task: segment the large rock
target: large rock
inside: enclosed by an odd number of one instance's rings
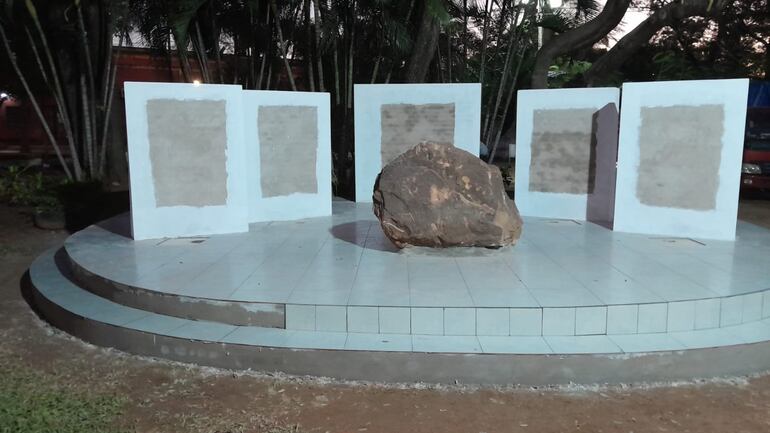
[[[447,144],[423,142],[401,155],[385,166],[377,178],[373,194],[373,208],[387,237],[400,248],[409,245],[435,247],[465,246],[498,247],[514,244],[521,236],[522,222],[515,204],[506,194],[499,169],[482,161],[476,156]]]

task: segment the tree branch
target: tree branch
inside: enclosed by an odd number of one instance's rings
[[[693,16],[716,17],[731,0],[684,0],[680,2],[670,3],[656,11],[634,29],[622,38],[605,54],[596,61],[584,74],[584,80],[590,87],[606,79],[612,72],[616,71],[635,53],[638,48],[646,43],[662,28],[673,24],[687,17]]]
[[[630,4],[630,0],[608,0],[604,8],[595,18],[580,26],[560,34],[549,41],[539,50],[533,66],[531,88],[547,88],[547,73],[555,58],[565,53],[572,51],[590,47],[604,37],[618,25],[622,19]]]

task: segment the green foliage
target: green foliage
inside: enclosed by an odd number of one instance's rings
[[[652,61],[655,66],[654,76],[655,80],[683,80],[700,78],[696,69],[692,67],[685,57],[679,53],[669,50],[657,53],[652,57]]]
[[[450,22],[452,18],[447,9],[444,1],[440,0],[425,0],[425,6],[439,23],[442,26],[446,26]]]
[[[0,433],[115,433],[123,431],[112,427],[125,401],[118,397],[69,389],[54,384],[41,374],[25,369],[0,364]]]
[[[12,205],[29,206],[34,206],[40,209],[55,209],[60,207],[60,203],[56,196],[56,190],[60,182],[58,179],[44,176],[42,172],[38,171],[33,171],[31,166],[22,167],[18,166],[10,166],[5,173],[0,173],[0,200]]]
[[[584,73],[593,65],[590,62],[578,60],[567,60],[560,58],[557,63],[549,68],[549,87],[554,88],[559,88],[563,86]]]

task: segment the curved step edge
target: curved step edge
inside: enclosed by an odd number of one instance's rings
[[[37,259],[30,270],[33,300],[40,313],[54,326],[95,345],[110,347],[135,354],[228,369],[248,369],[269,372],[279,371],[287,374],[324,376],[347,380],[361,380],[387,382],[414,382],[487,384],[514,384],[530,386],[573,384],[654,382],[749,374],[770,369],[770,343],[763,342],[722,347],[638,354],[526,355],[502,354],[466,354],[284,348],[220,342],[184,337],[185,332],[173,332],[181,328],[195,326],[218,329],[213,335],[223,332],[228,325],[192,321],[150,313],[118,305],[78,288],[57,271],[52,250]],[[122,316],[105,312],[102,317],[88,314],[90,306],[101,302],[112,304],[123,312]],[[135,324],[155,320],[155,328],[166,326],[170,335],[148,332]],[[82,292],[92,296],[89,302],[72,303]],[[251,328],[264,332],[287,333],[292,331]],[[47,282],[58,281],[58,284],[43,284]]]
[[[81,287],[101,297],[126,306],[165,315],[187,319],[204,320],[238,326],[256,326],[272,328],[285,328],[286,304],[278,303],[230,301],[165,293],[129,285],[106,278],[83,267],[66,252],[66,244],[61,249],[57,258],[61,266],[65,263],[71,270],[74,278]]]

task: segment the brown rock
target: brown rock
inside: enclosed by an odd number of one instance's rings
[[[515,204],[506,194],[499,169],[482,161],[476,156],[447,144],[423,142],[399,156],[383,168],[375,183],[373,195],[373,209],[387,237],[400,248],[409,245],[435,247],[463,246],[496,247],[515,244],[521,234],[522,222]]]

